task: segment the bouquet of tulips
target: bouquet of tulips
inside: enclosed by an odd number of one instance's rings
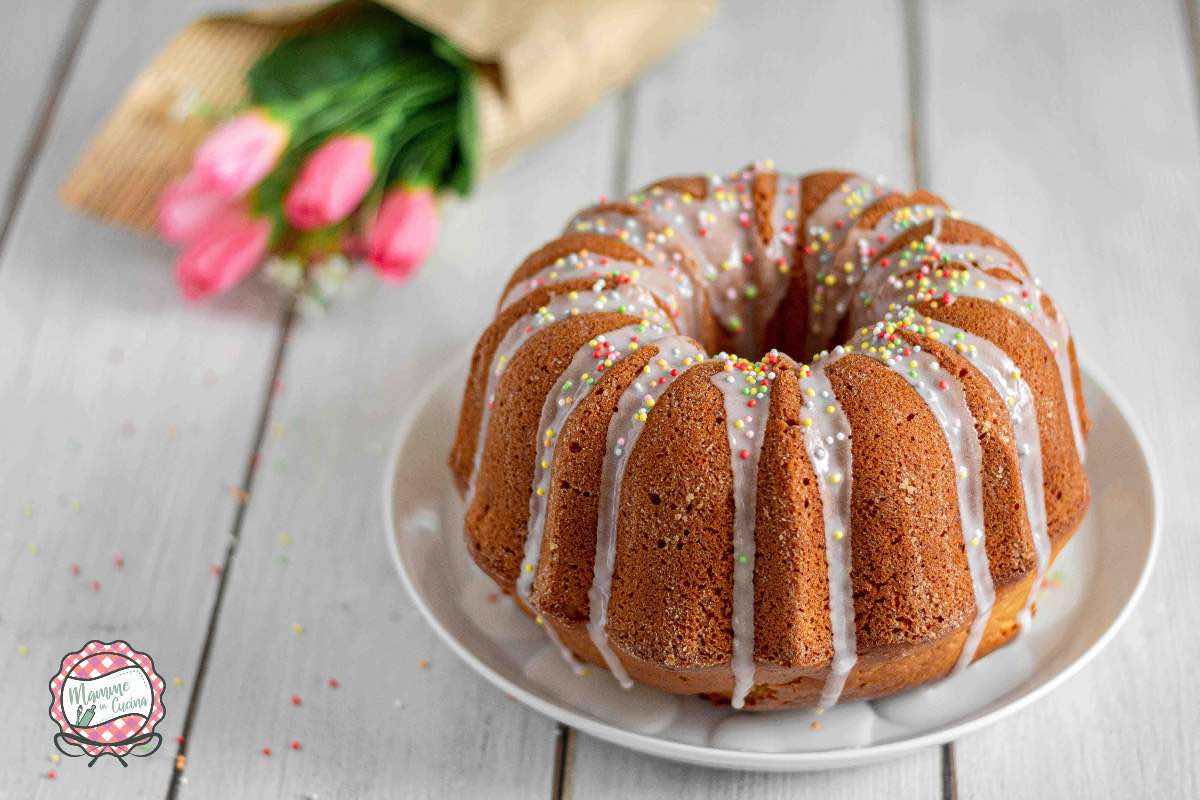
[[[436,194],[447,189],[465,195],[471,188],[478,162],[473,73],[470,62],[445,40],[382,8],[368,5],[333,27],[288,39],[263,56],[247,74],[250,103],[219,125],[195,151],[191,171],[165,188],[159,202],[157,228],[162,239],[181,248],[175,274],[185,298],[199,299],[225,292],[269,259],[268,275],[314,304],[325,305],[352,263],[365,261],[386,280],[403,281],[420,265],[435,244],[437,225]]]

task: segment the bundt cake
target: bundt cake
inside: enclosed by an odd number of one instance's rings
[[[605,665],[618,680],[727,701],[737,708],[828,707],[843,698],[877,698],[945,675],[996,649],[1029,624],[1039,578],[1082,521],[1090,496],[1083,464],[1088,427],[1074,347],[1064,319],[1013,248],[927,191],[906,193],[848,171],[789,176],[766,163],[726,176],[667,178],[618,202],[604,201],[575,215],[562,235],[528,257],[514,272],[472,356],[450,467],[466,502],[465,542],[475,562],[540,622],[571,663]]]

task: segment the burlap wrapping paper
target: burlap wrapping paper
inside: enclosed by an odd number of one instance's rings
[[[577,117],[610,90],[624,85],[708,19],[716,0],[378,0],[413,21],[445,36],[476,63],[480,144],[485,171],[495,168],[512,154]],[[330,4],[310,5],[205,18],[190,25],[141,73],[81,157],[61,191],[65,203],[112,222],[147,232],[153,228],[157,198],[167,182],[187,171],[193,151],[215,121],[208,115],[188,113],[192,107],[235,108],[246,99],[244,75],[257,58],[286,36],[327,25],[353,9],[358,0]]]

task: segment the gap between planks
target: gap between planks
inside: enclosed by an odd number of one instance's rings
[[[252,497],[259,452],[263,446],[291,330],[296,314],[294,301],[287,308],[280,323],[274,355],[263,394],[251,450],[246,462],[241,483],[239,500],[221,567],[217,588],[187,705],[175,762],[182,757],[185,763],[190,736],[203,692],[206,673],[221,614],[226,590],[239,545],[241,532],[247,509]],[[178,796],[185,769],[173,769],[166,794],[167,800],[173,800]]]
[[[1200,114],[1200,9],[1197,4],[1199,0],[1181,0],[1182,14],[1185,21],[1188,35],[1188,51],[1191,57],[1190,70],[1193,89],[1196,99],[1197,114]]]
[[[635,124],[638,81],[621,91],[617,101],[615,149],[613,164],[613,172],[610,184],[614,200],[622,198],[630,192],[632,140]],[[555,748],[550,788],[550,800],[563,800],[571,797],[571,774],[573,763],[575,732],[573,728],[558,722],[555,740]]]
[[[929,140],[925,109],[925,87],[927,83],[925,72],[927,59],[922,0],[904,0],[904,46],[906,81],[908,92],[909,114],[909,148],[910,164],[914,186],[919,189],[929,184],[929,161],[928,154]],[[941,772],[941,800],[957,800],[956,766],[954,742],[949,742],[940,746]]]
[[[928,180],[928,132],[926,127],[924,87],[927,82],[924,75],[925,49],[921,0],[904,0],[904,36],[903,49],[905,56],[905,68],[909,107],[909,154],[913,181],[916,188],[926,187]]]
[[[83,38],[94,16],[99,0],[78,0],[69,22],[66,32],[54,58],[54,66],[48,78],[41,102],[34,116],[34,121],[22,150],[20,160],[7,188],[3,204],[0,208],[0,255],[3,254],[11,228],[24,198],[30,178],[40,160],[48,134],[56,116],[62,93],[74,68]]]

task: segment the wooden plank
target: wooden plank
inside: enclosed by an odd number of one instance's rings
[[[610,99],[574,128],[483,183],[470,202],[445,205],[440,247],[415,280],[402,288],[384,285],[365,274],[362,292],[341,302],[326,318],[299,321],[290,344],[219,626],[199,712],[189,743],[186,793],[207,796],[299,796],[512,797],[549,796],[553,779],[556,725],[505,697],[443,646],[402,590],[384,542],[379,492],[389,444],[406,403],[442,360],[463,350],[491,317],[500,288],[521,258],[564,225],[570,211],[611,187],[617,104]],[[341,683],[335,691],[326,684],[331,676]],[[304,750],[288,749],[294,739]]]
[[[76,35],[90,18],[92,2],[72,3],[60,2],[43,6],[39,4],[18,4],[5,9],[5,36],[9,45],[0,54],[0,97],[4,97],[6,122],[0,128],[0,185],[4,192],[0,205],[0,245],[14,205],[23,193],[28,173],[40,149],[44,132],[43,127],[53,113],[64,73],[70,67]]]
[[[576,734],[569,782],[564,788],[564,796],[574,800],[620,797],[630,800],[669,798],[724,798],[737,797],[835,800],[884,797],[941,799],[939,748],[929,748],[902,759],[860,768],[813,773],[789,774],[728,771],[695,767],[642,756],[583,734]]]
[[[10,711],[17,723],[0,729],[6,795],[26,797],[39,792],[88,793],[103,783],[105,794],[140,797],[164,794],[173,771],[172,744],[182,722],[186,694],[204,637],[215,584],[210,565],[221,560],[238,503],[228,488],[239,480],[252,448],[255,414],[263,396],[282,306],[272,292],[252,289],[210,306],[187,307],[173,286],[168,249],[70,213],[60,205],[56,189],[93,130],[143,64],[190,18],[216,3],[163,4],[147,0],[111,0],[96,11],[0,262],[0,541],[6,555],[0,587],[0,675],[23,691],[15,693]],[[93,638],[124,638],[150,653],[167,682],[163,753],[122,770],[109,763],[90,772],[81,761],[50,762],[52,730],[45,687],[64,653]],[[53,782],[42,777],[51,768],[59,773]]]
[[[639,83],[632,126],[631,176],[634,187],[664,175],[733,170],[757,159],[774,159],[780,169],[801,172],[837,167],[884,175],[901,185],[910,181],[908,85],[905,72],[904,25],[899,5],[885,4],[808,5],[777,0],[752,4],[723,4],[710,28]]]
[[[928,101],[924,111],[931,141],[931,183],[972,216],[990,223],[1019,249],[1068,313],[1080,350],[1111,376],[1139,414],[1159,463],[1167,505],[1162,551],[1148,592],[1122,633],[1092,665],[1047,699],[985,732],[966,738],[956,745],[958,791],[969,798],[1055,796],[1200,797],[1195,729],[1200,725],[1200,688],[1193,677],[1200,641],[1180,624],[1180,609],[1195,609],[1200,596],[1193,569],[1200,560],[1200,498],[1195,491],[1194,451],[1200,443],[1200,373],[1191,342],[1197,304],[1196,221],[1200,216],[1200,151],[1185,9],[1172,1],[1106,5],[1102,12],[1083,0],[1052,5],[1031,1],[1000,4],[936,3],[926,10]]]
[[[723,4],[712,27],[640,83],[632,116],[631,176],[634,187],[662,175],[733,169],[756,159],[773,158],[780,168],[800,172],[829,167],[850,167],[905,183],[912,179],[903,16],[898,6],[862,4],[812,6],[798,3]],[[653,797],[806,796],[849,797],[940,795],[940,751],[935,747],[885,766],[819,775],[776,775],[698,770],[644,757],[586,736],[576,736],[565,785],[572,798],[607,796]]]

